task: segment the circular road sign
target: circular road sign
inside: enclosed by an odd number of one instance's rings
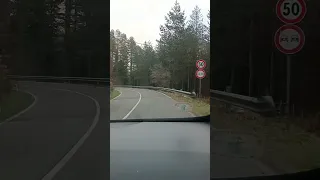
[[[198,70],[197,70],[195,74],[198,79],[203,79],[206,75],[205,71],[200,69]]]
[[[304,45],[305,41],[305,37],[303,32],[298,26],[292,25],[285,25],[281,27],[277,30],[277,31],[274,38],[275,44],[278,50],[283,53],[286,54],[294,54],[300,51]]]
[[[206,66],[206,62],[204,60],[200,59],[201,60],[197,60],[196,63],[196,67],[199,69],[204,69]]]
[[[303,19],[306,14],[307,10],[305,0],[279,0],[276,6],[276,13],[278,17],[282,22],[290,24],[294,24],[299,22]]]

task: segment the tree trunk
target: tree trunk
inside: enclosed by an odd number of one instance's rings
[[[252,96],[253,84],[253,72],[254,74],[253,67],[253,62],[252,58],[253,48],[253,32],[254,34],[253,27],[253,20],[251,17],[250,24],[250,32],[249,37],[250,35],[249,44],[249,72],[250,70],[249,75],[249,96]]]
[[[70,25],[70,18],[71,4],[71,0],[65,0],[65,25],[64,29],[65,31],[64,40],[65,48],[65,52],[64,75],[67,76],[70,74],[68,72],[69,68],[69,64],[70,60],[69,53],[69,43]]]

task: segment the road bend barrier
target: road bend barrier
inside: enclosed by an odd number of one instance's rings
[[[180,90],[167,88],[162,87],[148,86],[139,86],[123,85],[114,85],[114,87],[120,87],[133,88],[148,89],[161,91],[172,92],[183,94],[191,97],[196,97],[196,94],[194,93]]]
[[[46,82],[56,82],[65,83],[84,84],[90,84],[97,85],[108,86],[110,83],[110,79],[108,78],[100,78],[82,77],[66,77],[48,76],[26,76],[12,75],[8,75],[8,78],[12,80],[19,81],[27,81]]]
[[[276,109],[273,102],[272,97],[268,96],[263,96],[258,98],[256,97],[252,97],[221,91],[211,89],[210,92],[211,101],[211,105],[213,105],[215,101],[219,101],[227,105],[229,108],[233,106],[239,108],[245,109],[256,113],[265,116],[272,116],[276,115]]]
[[[213,105],[215,101],[219,101],[227,105],[236,107],[246,109],[259,114],[268,116],[273,115],[277,112],[271,97],[265,96],[259,97],[252,97],[221,91],[211,89],[210,92],[211,101],[211,105]],[[12,75],[8,75],[9,79],[17,81],[25,81],[48,82],[72,83],[77,84],[89,84],[105,86],[110,86],[110,78],[102,78],[80,77],[69,77],[47,76],[28,76]],[[147,86],[142,86],[120,85],[113,85],[115,87],[139,88],[144,89],[159,90],[169,92],[173,92],[182,94],[187,95],[191,97],[196,97],[195,93],[180,90],[161,87]]]

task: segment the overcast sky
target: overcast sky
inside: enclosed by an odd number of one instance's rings
[[[154,46],[157,38],[159,40],[159,26],[165,22],[164,18],[174,5],[175,0],[111,0],[110,5],[110,15],[111,21],[110,28],[115,30],[118,29],[128,37],[133,36],[138,43],[142,43],[145,41],[151,41]],[[202,13],[204,18],[204,22],[207,23],[207,13],[210,8],[210,0],[199,0],[195,1],[189,0],[178,0],[182,9],[185,10],[185,14],[188,19],[192,11],[197,4],[202,11]]]

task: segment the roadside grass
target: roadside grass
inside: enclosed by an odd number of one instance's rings
[[[120,92],[118,90],[112,89],[110,93],[110,100],[111,100],[118,96],[119,94],[120,96]]]
[[[286,173],[295,172],[312,169],[320,167],[320,138],[314,134],[307,132],[302,128],[294,123],[292,122],[301,121],[293,118],[275,117],[269,118],[260,116],[254,113],[246,111],[242,113],[228,113],[222,104],[214,103],[211,107],[211,125],[218,129],[227,129],[236,132],[248,133],[256,136],[260,144],[260,149],[262,153],[259,160],[279,173]]]
[[[29,106],[29,105],[33,103],[34,99],[31,95],[23,92],[18,91],[13,91],[8,95],[3,96],[2,100],[0,103],[1,110],[0,115],[0,122],[1,122],[10,117],[18,113]]]
[[[187,103],[192,106],[192,108],[191,113],[192,113],[196,116],[203,116],[210,115],[210,98],[193,98],[179,93],[163,92],[163,91],[161,92],[169,96],[178,102],[182,102]]]

